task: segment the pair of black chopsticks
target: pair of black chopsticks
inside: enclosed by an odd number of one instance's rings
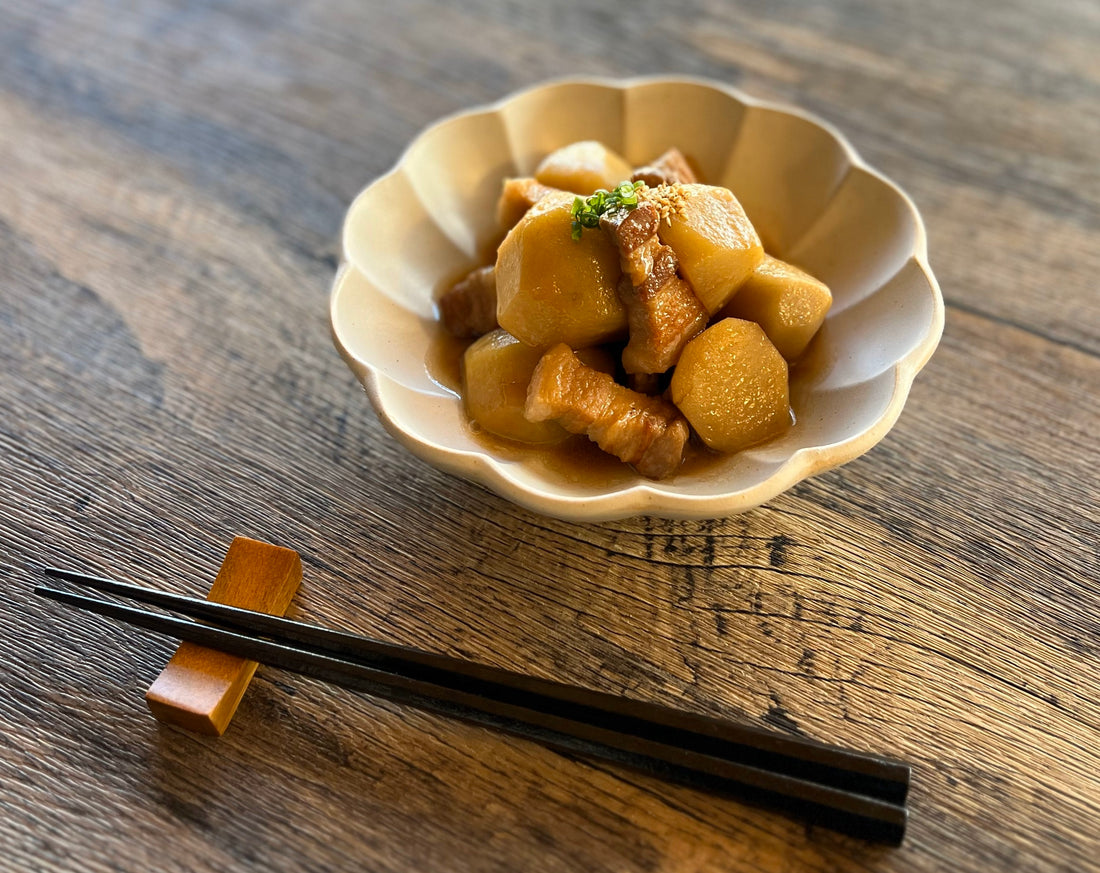
[[[201,623],[40,585],[34,593],[83,609],[190,642],[534,740],[552,748],[633,768],[662,778],[786,811],[810,822],[870,840],[899,844],[905,833],[910,766],[891,759],[849,751],[811,741],[538,678],[269,615],[55,568],[46,568],[46,575],[199,619]]]

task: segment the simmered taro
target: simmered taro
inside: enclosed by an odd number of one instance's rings
[[[666,186],[653,189],[653,198],[660,204],[663,219],[658,230],[661,241],[672,248],[678,259],[682,275],[691,285],[696,295],[712,315],[720,310],[733,296],[743,282],[764,257],[763,247],[757,234],[737,199],[728,189],[700,184]]]
[[[678,474],[686,455],[706,448],[721,453],[737,452],[781,435],[791,424],[788,362],[798,359],[820,327],[831,304],[830,290],[815,278],[765,253],[756,232],[733,192],[697,181],[689,159],[673,148],[643,167],[633,168],[600,143],[580,142],[553,152],[540,164],[534,178],[506,179],[498,205],[498,220],[506,234],[493,264],[474,271],[439,301],[445,327],[457,337],[485,334],[468,346],[463,359],[463,395],[468,416],[485,432],[524,444],[561,444],[554,451],[576,450],[567,433],[583,434],[646,477],[658,479]]]
[[[524,344],[505,331],[498,329],[484,335],[468,347],[463,357],[462,371],[464,399],[467,415],[483,429],[497,436],[522,442],[541,444],[557,442],[568,436],[564,429],[552,421],[529,421],[524,414],[528,386],[533,372],[541,356],[541,351]]]
[[[620,274],[618,251],[613,242],[603,233],[587,233],[577,242],[571,236],[573,195],[556,192],[541,198],[509,233],[498,249],[496,266],[497,316],[500,326],[528,345],[545,348],[560,341],[577,349],[604,342],[626,334],[627,316],[616,290]]]
[[[746,319],[759,323],[772,342],[789,363],[801,356],[812,338],[821,326],[832,303],[832,294],[826,285],[793,265],[767,255],[742,285],[733,298],[721,312],[722,316]]]
[[[707,446],[719,452],[735,452],[778,435],[790,425],[790,414],[787,364],[757,323],[729,318],[714,324],[687,345],[674,372],[670,386],[672,399]]]
[[[599,142],[591,141],[581,141],[561,148],[549,154],[537,167],[535,177],[541,184],[582,195],[588,195],[601,188],[609,189],[631,176],[632,168],[623,158]]]

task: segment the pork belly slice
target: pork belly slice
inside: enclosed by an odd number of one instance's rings
[[[680,467],[690,431],[687,422],[676,407],[663,398],[644,395],[618,384],[607,374],[584,365],[566,344],[558,344],[543,355],[533,373],[526,400],[525,417],[532,421],[556,420],[569,432],[586,435],[602,449],[634,467],[644,477],[659,479],[672,475]]]
[[[491,265],[474,269],[464,278],[443,294],[438,303],[441,320],[445,329],[455,337],[478,337],[497,328],[497,296],[494,269]]]
[[[633,285],[641,285],[652,272],[654,255],[662,245],[657,235],[660,219],[659,209],[652,202],[642,201],[633,209],[619,209],[606,213],[600,217],[600,226],[618,246],[622,271]]]
[[[619,248],[623,276],[617,288],[618,295],[628,312],[629,341],[622,355],[623,366],[628,374],[663,373],[675,364],[687,342],[706,327],[708,314],[688,283],[677,275],[677,261],[672,249],[660,243],[657,233],[661,214],[655,204],[644,201],[632,210],[618,210],[601,217],[601,227],[609,234]]]
[[[514,227],[532,206],[547,194],[558,190],[542,184],[533,178],[522,177],[505,179],[497,209],[498,222],[503,230],[507,231]]]
[[[632,176],[632,181],[643,181],[648,187],[656,187],[662,184],[691,184],[699,181],[687,158],[677,148],[673,147],[668,150],[650,164],[636,169]]]
[[[647,395],[660,395],[667,389],[667,381],[662,374],[643,373],[627,374],[623,384],[632,390]]]
[[[671,249],[662,245],[655,256],[653,271],[643,284],[634,287],[625,276],[616,290],[628,313],[629,341],[622,354],[623,367],[628,374],[662,374],[675,365],[687,343],[707,326],[708,313],[687,282],[676,274],[676,261]]]

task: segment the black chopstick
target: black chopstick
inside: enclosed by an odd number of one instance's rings
[[[897,845],[904,836],[909,767],[895,760],[844,750],[811,741],[529,676],[312,625],[55,568],[46,569],[47,575],[219,624],[219,628],[42,586],[35,593],[87,610],[205,646],[523,736],[567,752],[607,760],[690,785],[785,809],[826,827]]]
[[[909,782],[909,766],[881,757],[848,751],[798,738],[538,678],[488,666],[243,609],[64,570],[46,568],[47,575],[231,627],[301,645],[329,655],[353,657],[361,664],[443,685],[452,685],[459,679],[464,690],[471,690],[474,682],[490,683],[513,692],[530,694],[627,718],[637,718],[672,731],[691,734],[697,746],[739,746],[740,750],[714,750],[722,756],[756,754],[760,766],[898,803],[904,802]]]

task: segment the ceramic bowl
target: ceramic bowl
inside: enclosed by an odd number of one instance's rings
[[[682,78],[571,80],[548,83],[440,121],[417,136],[391,171],[369,185],[351,204],[343,228],[343,259],[330,298],[331,327],[337,348],[361,382],[386,429],[416,455],[437,468],[478,483],[531,510],[569,520],[599,521],[638,515],[707,519],[735,514],[769,501],[801,480],[854,459],[877,444],[897,421],[915,376],[936,348],[943,326],[943,298],[927,262],[926,234],[915,206],[899,188],[863,162],[839,132],[803,111],[756,100],[720,83]],[[436,379],[427,361],[437,329],[434,296],[443,283],[475,265],[496,240],[495,203],[504,177],[530,175],[540,159],[556,147],[582,139],[599,139],[637,166],[675,145],[695,161],[705,182],[729,187],[741,201],[769,252],[805,269],[830,285],[835,301],[806,358],[791,372],[795,425],[781,438],[663,481],[647,481],[625,466],[603,477],[572,477],[532,453],[492,450],[470,430],[459,396]]]

